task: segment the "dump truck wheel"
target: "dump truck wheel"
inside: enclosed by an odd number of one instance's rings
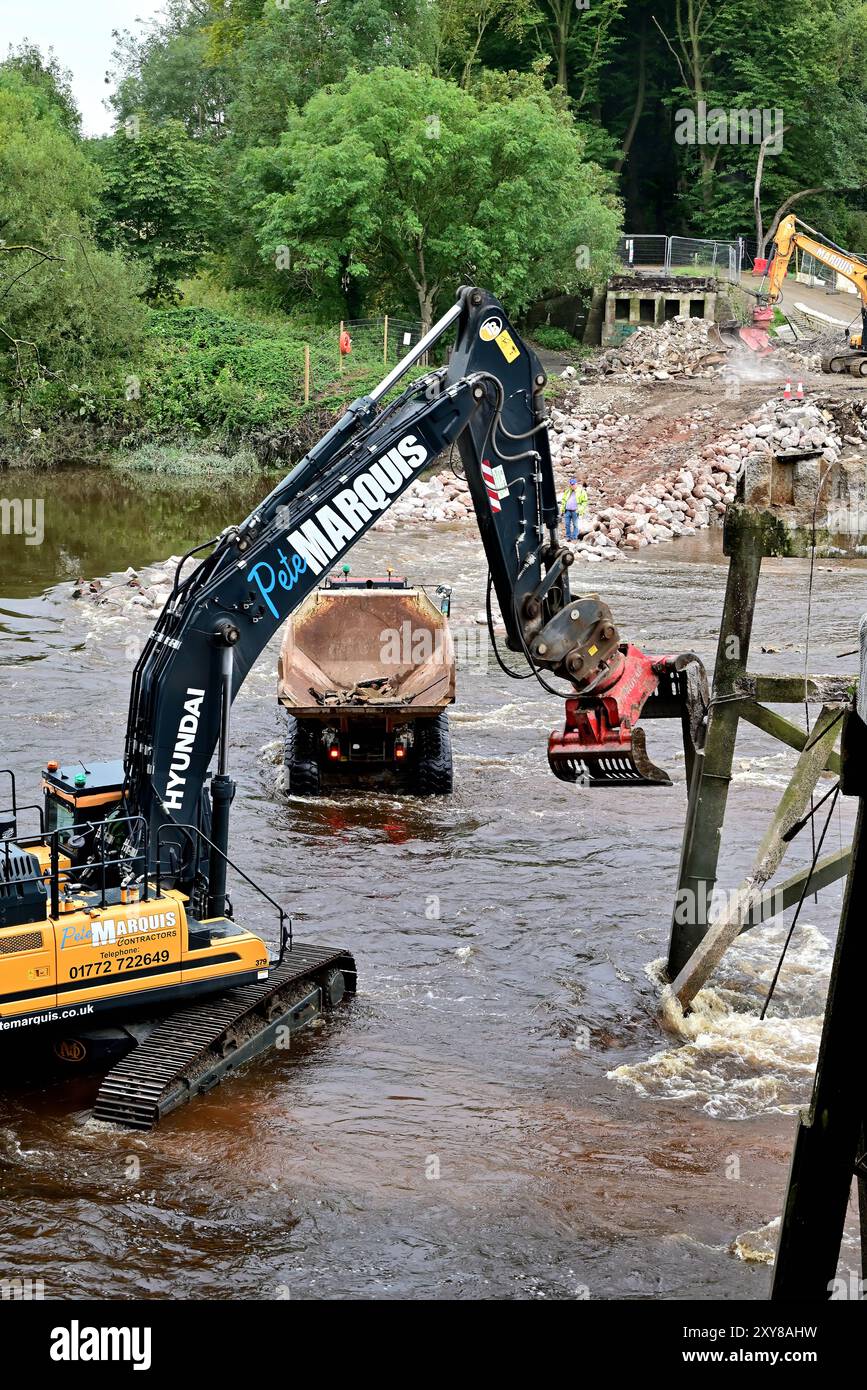
[[[314,738],[310,730],[290,715],[287,721],[287,730],[284,747],[284,767],[285,771],[284,790],[290,794],[304,796],[316,796],[320,794],[320,780],[319,769],[315,754]]]
[[[421,796],[450,794],[453,789],[453,769],[451,743],[447,713],[443,711],[433,719],[417,721],[415,732],[417,759],[414,791]]]

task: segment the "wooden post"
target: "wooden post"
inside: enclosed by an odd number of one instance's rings
[[[731,557],[714,673],[713,695],[704,750],[697,756],[690,784],[687,817],[668,955],[668,979],[675,980],[708,929],[696,919],[680,922],[679,904],[706,902],[712,897],[717,877],[717,867],[739,721],[738,702],[733,698],[737,683],[746,675],[756,595],[764,550],[762,531],[755,514],[740,508],[730,508],[726,516],[725,551]]]
[[[306,405],[309,401],[310,387],[310,349],[309,344],[305,344],[304,351],[304,401]]]
[[[784,836],[805,814],[817,782],[832,752],[840,731],[840,711],[831,706],[824,706],[808,741],[801,753],[788,786],[777,806],[770,825],[757,852],[751,871],[732,898],[728,909],[706,928],[700,942],[671,985],[671,991],[684,1010],[689,1006],[757,906],[763,890],[781,863],[787,846]]]
[[[777,1252],[771,1298],[775,1301],[828,1300],[837,1270],[853,1175],[858,1176],[862,1268],[864,1272],[867,1200],[865,1188],[865,1125],[867,1117],[861,1056],[863,1043],[864,981],[867,976],[867,933],[863,930],[864,904],[867,891],[867,625],[861,620],[861,671],[857,710],[846,714],[842,740],[843,773],[841,791],[860,798],[852,860],[837,939],[811,1106],[799,1122]]]
[[[338,342],[339,362],[339,369],[342,376],[344,368],[343,365],[342,338],[344,330],[344,321],[341,319],[339,327],[339,338]]]
[[[383,363],[387,365],[388,355],[388,327],[389,323],[388,316],[387,313],[384,317],[383,359]]]
[[[673,994],[685,1009],[738,934],[776,915],[781,900],[789,907],[798,899],[807,871],[792,875],[774,889],[765,889],[785,853],[787,828],[801,817],[821,771],[837,771],[841,763],[832,749],[837,736],[839,711],[849,700],[849,684],[844,678],[823,676],[763,676],[748,673],[747,664],[758,582],[763,557],[788,553],[788,538],[774,514],[737,504],[727,509],[724,546],[730,565],[714,675],[714,686],[704,750],[697,754],[689,785],[688,807],[668,953],[669,997]],[[736,741],[741,718],[798,751],[801,756],[791,783],[782,797],[749,877],[732,897],[730,909],[709,924],[707,906],[713,900]],[[759,702],[791,704],[807,702],[823,706],[821,722],[808,734]],[[818,888],[846,875],[849,865],[848,851],[824,858],[812,880]]]

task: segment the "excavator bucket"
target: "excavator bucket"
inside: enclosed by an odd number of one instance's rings
[[[680,717],[682,726],[687,775],[689,781],[696,752],[702,746],[709,695],[706,673],[700,659],[692,654],[658,658],[650,657],[631,645],[624,645],[620,650],[623,659],[615,680],[603,690],[577,694],[566,700],[566,727],[549,735],[548,764],[558,779],[590,786],[635,785],[672,785],[668,773],[653,763],[647,753],[644,729],[638,726],[639,719]]]
[[[773,308],[761,304],[752,310],[751,325],[743,326],[736,321],[725,322],[717,326],[717,332],[720,340],[727,349],[745,349],[762,356],[773,352],[773,345],[769,332],[773,316]]]

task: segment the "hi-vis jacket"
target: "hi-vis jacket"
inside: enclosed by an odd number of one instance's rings
[[[585,489],[579,486],[575,489],[576,509],[578,516],[582,515],[586,512],[588,504],[588,498]],[[561,514],[565,514],[568,501],[573,490],[567,486],[562,495],[560,508]]]

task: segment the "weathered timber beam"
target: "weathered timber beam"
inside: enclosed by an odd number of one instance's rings
[[[735,690],[746,698],[770,704],[832,704],[851,705],[858,682],[856,677],[840,675],[817,675],[761,674],[747,673],[745,677],[735,685]]]
[[[762,894],[765,887],[779,866],[787,847],[784,834],[803,817],[818,779],[824,769],[841,729],[840,710],[827,706],[822,708],[808,742],[802,750],[788,786],[780,799],[769,827],[757,852],[751,871],[739,889],[731,895],[729,907],[709,928],[690,957],[666,992],[674,996],[683,1009],[688,1008],[742,928],[744,922]]]
[[[809,878],[809,892],[818,891],[847,876],[851,864],[852,850],[850,846],[819,859],[811,876],[809,866],[805,866],[790,876],[764,891],[750,909],[741,926],[743,932],[772,919],[781,912],[797,905],[805,884]]]
[[[803,750],[808,740],[806,732],[781,715],[754,702],[747,702],[740,707],[740,718],[748,722],[799,752]],[[840,755],[832,751],[826,763],[826,770],[839,774],[840,770]]]

